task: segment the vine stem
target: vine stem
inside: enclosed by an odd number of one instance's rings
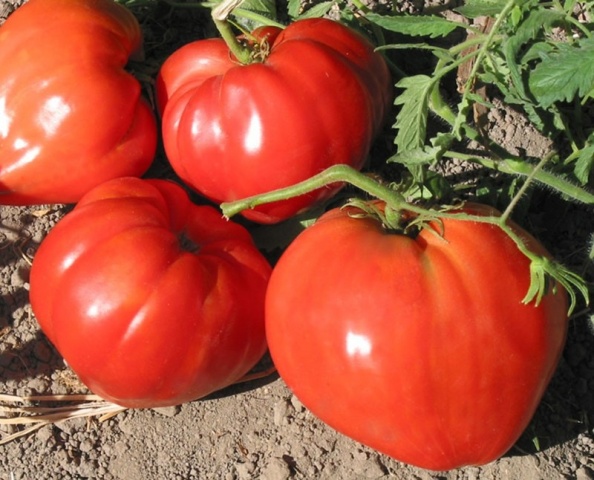
[[[511,200],[503,213],[502,212],[501,218],[505,221],[509,218],[513,210],[516,206],[522,197],[526,192],[530,186],[535,177],[545,164],[551,159],[554,154],[555,153],[551,152],[542,159],[534,168],[527,177],[521,187]]]
[[[213,9],[212,10],[211,15],[217,29],[229,48],[229,49],[241,64],[249,64],[251,57],[251,50],[239,42],[228,20],[229,15],[245,1],[243,0],[224,0]]]
[[[335,165],[303,181],[291,186],[231,202],[222,203],[220,207],[225,217],[229,218],[243,211],[268,203],[286,200],[337,183],[349,183],[372,196],[385,202],[387,209],[394,211],[406,211],[417,215],[424,220],[451,219],[490,224],[499,228],[513,240],[517,247],[530,261],[530,273],[531,281],[529,289],[522,303],[526,304],[534,301],[537,306],[549,289],[548,277],[553,278],[553,290],[556,284],[561,284],[569,294],[570,299],[569,314],[573,311],[577,303],[577,290],[588,304],[589,292],[582,278],[551,259],[538,255],[530,250],[522,237],[508,221],[507,215],[497,216],[487,216],[471,214],[462,211],[432,210],[408,203],[402,194],[369,176],[347,165]]]

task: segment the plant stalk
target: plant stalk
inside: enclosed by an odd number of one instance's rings
[[[567,291],[570,297],[569,314],[573,311],[577,303],[577,290],[588,304],[589,298],[588,290],[583,279],[556,262],[536,254],[529,249],[522,237],[508,221],[509,211],[501,216],[489,216],[475,215],[457,211],[436,211],[407,203],[405,198],[400,193],[369,176],[347,165],[335,165],[303,181],[288,187],[230,202],[221,203],[220,207],[225,217],[229,218],[245,210],[268,203],[286,200],[337,183],[349,183],[372,196],[385,202],[387,207],[394,211],[408,211],[430,221],[443,218],[490,224],[499,228],[513,240],[517,247],[530,261],[531,285],[523,301],[526,304],[532,302],[538,305],[549,289],[548,277],[553,278],[553,288],[558,284],[562,285]],[[537,168],[532,173],[534,177],[541,171]]]
[[[246,64],[250,63],[251,57],[251,50],[239,42],[228,20],[228,18],[234,9],[240,6],[244,0],[224,0],[212,10],[211,15],[217,29],[229,48],[240,64]]]

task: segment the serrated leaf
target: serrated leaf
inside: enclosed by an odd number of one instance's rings
[[[298,16],[299,20],[310,18],[318,18],[323,16],[329,12],[332,7],[335,3],[334,1],[327,1],[325,2],[319,3],[308,9],[303,13]]]
[[[290,18],[294,19],[301,13],[302,9],[302,4],[301,0],[288,0],[287,5],[287,12]]]
[[[240,8],[234,11],[234,16],[239,24],[250,31],[262,25],[262,23],[248,18],[248,14],[241,12],[251,12],[263,17],[273,20],[276,20],[276,0],[246,0],[242,3]]]
[[[544,9],[536,9],[531,11],[524,21],[520,24],[512,36],[510,36],[507,42],[507,46],[511,54],[515,57],[523,45],[531,40],[535,39],[541,32],[554,26],[565,19],[565,14],[556,10]]]
[[[431,15],[403,15],[391,16],[368,13],[365,18],[379,26],[387,30],[394,32],[412,36],[425,36],[430,38],[443,37],[447,35],[456,29],[463,26],[459,24],[448,20],[442,17]]]
[[[590,144],[583,148],[580,153],[576,161],[574,168],[574,173],[577,179],[583,184],[587,184],[591,173],[594,169],[594,144]]]
[[[575,44],[559,44],[556,52],[548,55],[529,73],[529,89],[541,106],[546,108],[559,101],[571,101],[577,96],[583,97],[594,88],[594,39],[586,38]]]
[[[524,84],[521,69],[517,58],[522,47],[528,42],[536,38],[543,30],[551,27],[565,18],[564,14],[559,11],[536,9],[531,11],[525,21],[521,23],[513,35],[508,38],[503,47],[505,57],[510,73],[511,79],[521,98],[527,101],[528,97]]]
[[[399,163],[408,166],[430,165],[435,163],[438,159],[442,149],[438,147],[421,147],[409,150],[403,152],[399,152],[392,156],[386,161],[389,163]]]
[[[504,8],[507,2],[506,0],[466,0],[464,5],[453,10],[468,18],[474,18],[482,16],[490,16],[492,17],[498,15]]]
[[[418,75],[404,78],[397,83],[396,87],[404,90],[395,100],[395,105],[401,105],[401,108],[397,115],[394,127],[398,130],[395,141],[399,151],[403,152],[416,149],[423,146],[425,142],[430,92],[434,85],[433,81],[430,77],[423,75]]]

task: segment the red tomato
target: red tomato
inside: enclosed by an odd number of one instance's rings
[[[185,45],[165,61],[157,81],[157,94],[163,114],[162,130],[165,150],[172,167],[187,184],[215,202],[230,201],[294,184],[336,164],[348,164],[356,168],[362,167],[374,136],[378,133],[390,102],[391,84],[386,63],[367,40],[349,28],[326,18],[296,21],[284,30],[267,27],[269,50],[264,59],[247,65],[238,64],[222,39],[201,40]],[[263,223],[274,223],[288,218],[335,193],[339,187],[333,186],[285,201],[272,203],[243,212],[248,219]],[[262,36],[260,31],[255,31],[256,38]]]
[[[174,405],[199,398],[235,382],[255,365],[266,349],[263,312],[265,291],[271,268],[252,242],[250,235],[242,226],[224,220],[214,207],[193,205],[179,186],[162,180],[149,181],[128,177],[110,181],[92,190],[50,232],[35,255],[30,278],[30,297],[32,308],[43,331],[84,383],[94,392],[106,399],[124,406],[137,408]]]
[[[123,69],[130,55],[141,50],[141,30],[134,16],[126,9],[110,0],[30,0],[12,14],[0,29],[0,204],[74,203],[89,189],[109,179],[121,176],[140,176],[147,170],[155,154],[157,134],[155,118],[149,106],[141,97],[140,83]]]
[[[522,303],[530,282],[529,262],[507,235],[496,226],[449,219],[443,219],[443,237],[430,230],[424,230],[415,238],[386,232],[376,219],[351,217],[360,211],[352,208],[331,211],[293,241],[279,261],[270,279],[266,302],[266,328],[270,352],[281,377],[313,414],[343,434],[406,463],[433,470],[446,470],[463,466],[485,464],[500,457],[514,444],[529,422],[556,367],[563,348],[567,329],[567,300],[565,290],[547,294],[538,306]],[[532,236],[517,228],[532,251],[544,254],[544,249]],[[498,215],[493,209],[470,205],[464,208],[477,214]]]

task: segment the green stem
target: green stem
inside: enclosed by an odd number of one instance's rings
[[[232,11],[240,6],[244,0],[224,0],[212,10],[212,17],[216,27],[229,48],[229,49],[241,64],[246,64],[250,63],[251,57],[251,50],[239,42],[228,20],[228,18]]]
[[[511,200],[502,214],[501,217],[505,222],[511,215],[511,214],[524,194],[525,194],[538,173],[542,168],[553,156],[555,152],[551,152],[540,161],[533,169],[531,173],[527,175],[526,179],[518,191]]]
[[[491,46],[498,33],[499,29],[506,18],[516,5],[516,0],[508,0],[508,1],[503,9],[497,17],[491,29],[482,43],[479,49],[463,90],[462,99],[460,103],[462,105],[466,104],[468,95],[472,90],[472,86],[476,79],[478,72],[481,67],[488,50]],[[465,123],[464,118],[466,112],[461,109],[458,113],[456,121],[454,125],[454,130]]]
[[[536,254],[529,249],[521,235],[508,222],[506,216],[494,217],[470,214],[463,212],[436,211],[409,204],[400,193],[347,165],[335,165],[308,179],[292,186],[232,202],[227,202],[220,205],[224,215],[228,218],[245,210],[267,203],[280,201],[302,195],[335,183],[349,183],[386,203],[386,210],[399,211],[403,210],[416,214],[422,219],[434,220],[440,218],[491,224],[498,227],[512,239],[519,249],[530,261],[531,284],[523,302],[527,304],[534,301],[537,306],[549,289],[548,277],[553,278],[553,288],[558,284],[562,285],[567,291],[570,297],[570,313],[577,304],[576,290],[588,303],[588,290],[582,278],[550,259]]]
[[[529,163],[520,159],[508,158],[497,160],[490,158],[466,154],[459,152],[448,151],[443,153],[443,157],[457,159],[477,163],[491,169],[499,172],[533,178],[534,181],[549,187],[557,192],[570,198],[575,201],[589,205],[594,205],[594,194],[546,170],[540,169]]]
[[[400,209],[407,205],[403,195],[379,183],[375,180],[347,165],[335,165],[308,179],[288,187],[230,202],[222,203],[220,207],[225,217],[229,218],[243,211],[260,205],[283,200],[306,194],[334,183],[349,183],[367,193],[381,200],[394,209]]]

